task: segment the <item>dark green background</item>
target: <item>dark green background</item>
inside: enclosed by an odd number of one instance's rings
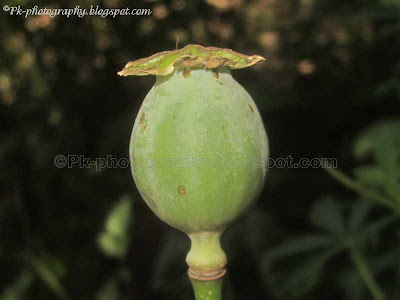
[[[115,75],[129,61],[174,48],[178,36],[180,48],[189,43],[228,48],[247,54],[258,54],[268,58],[265,63],[246,69],[233,71],[233,76],[252,95],[262,115],[270,140],[271,157],[275,158],[291,156],[295,162],[302,158],[337,157],[339,169],[361,182],[366,178],[353,171],[361,165],[394,167],[386,179],[374,172],[364,184],[392,199],[394,208],[400,204],[400,144],[398,139],[400,110],[400,2],[395,0],[282,0],[226,1],[222,0],[124,1],[16,1],[1,1],[1,6],[44,7],[108,7],[153,8],[152,16],[83,17],[11,16],[1,9],[0,18],[0,299],[193,299],[184,259],[190,243],[184,235],[159,221],[146,206],[133,183],[129,168],[105,169],[85,168],[57,169],[52,162],[56,155],[83,155],[90,158],[127,158],[130,134],[139,106],[155,80],[152,76],[123,78]],[[290,257],[276,260],[270,254],[281,244],[315,232],[315,219],[332,224],[339,222],[335,210],[351,219],[371,197],[361,196],[343,186],[321,169],[272,168],[269,172],[265,188],[257,204],[226,232],[222,241],[229,258],[229,268],[224,290],[226,299],[372,299],[347,251],[342,251],[322,264],[315,263],[316,253],[304,255],[305,249],[313,243],[288,251]],[[398,222],[394,221],[382,229],[368,230],[368,238],[357,246],[388,299],[399,297],[400,259]],[[112,244],[114,251],[99,245],[99,234],[104,230],[107,217],[121,197],[134,205],[126,204],[132,214],[119,211],[114,218],[121,231]],[[377,133],[367,140],[364,155],[358,155],[354,145],[366,127],[392,119],[393,127],[383,123]],[[383,206],[373,204],[364,223],[374,224],[382,218],[393,217],[392,211]],[[389,257],[384,268],[374,267],[375,261]],[[346,232],[335,243],[348,241]],[[295,255],[301,247],[301,257]]]

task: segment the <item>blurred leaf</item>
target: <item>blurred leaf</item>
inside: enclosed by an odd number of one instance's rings
[[[392,78],[378,85],[374,93],[377,97],[381,97],[393,91],[396,92],[397,95],[400,99],[400,80],[396,78]],[[399,1],[395,0],[396,2],[400,3]],[[399,28],[396,29],[399,30]]]
[[[325,198],[317,202],[311,214],[313,224],[325,232],[328,231],[328,235],[324,234],[313,234],[307,235],[290,240],[277,247],[274,248],[264,256],[264,267],[271,282],[272,286],[279,286],[278,294],[283,293],[282,299],[302,297],[310,292],[316,286],[323,265],[332,257],[345,249],[349,251],[354,251],[355,247],[359,247],[369,238],[377,236],[379,232],[400,218],[396,215],[390,214],[368,222],[368,216],[372,210],[374,204],[361,200],[355,202],[347,209],[340,207],[337,200],[330,198]],[[360,289],[351,293],[355,297],[359,297],[363,293]],[[374,277],[370,271],[369,278],[370,287]],[[352,286],[342,282],[342,286],[347,290]],[[357,280],[353,277],[354,281],[355,285]],[[357,271],[354,276],[358,276]],[[348,274],[350,277],[354,275]],[[344,225],[347,224],[348,228]]]
[[[372,268],[375,271],[380,272],[388,270],[395,268],[400,265],[400,244],[399,246],[397,242],[397,245],[382,255],[378,257],[373,261]]]
[[[27,298],[26,295],[27,291],[31,286],[33,282],[34,278],[34,276],[32,272],[28,271],[23,271],[18,277],[13,284],[5,288],[3,292],[0,296],[0,300],[24,300]]]
[[[368,262],[355,247],[349,250],[350,256],[354,264],[357,269],[359,274],[372,296],[376,300],[385,300],[386,298],[382,290],[378,284],[370,267]]]
[[[127,244],[125,239],[118,237],[105,233],[101,233],[98,238],[98,242],[99,246],[104,254],[107,255],[111,257],[119,258],[123,258],[125,256],[127,249]]]
[[[396,173],[400,166],[400,121],[396,128],[387,128],[381,131],[379,136],[376,139],[377,143],[376,148],[376,159],[379,166],[390,176],[395,177]]]
[[[337,279],[342,288],[346,290],[346,295],[348,295],[348,299],[357,300],[365,299],[367,290],[358,272],[355,268],[350,268],[352,269],[347,269],[342,272],[338,274]],[[368,260],[372,271],[379,276],[379,273],[393,269],[394,265],[399,264],[400,260],[400,246],[395,246],[394,248],[377,257],[371,256]],[[397,299],[396,297],[391,299]]]
[[[58,278],[62,278],[66,273],[66,267],[62,261],[57,257],[46,251],[42,251],[40,254],[40,258],[48,265],[51,266],[52,269],[55,274]]]
[[[324,198],[317,202],[311,213],[311,222],[320,229],[324,229],[324,233],[307,235],[290,240],[275,248],[268,252],[264,257],[264,265],[273,265],[268,272],[272,285],[279,286],[278,294],[283,293],[282,298],[299,298],[309,293],[316,285],[318,281],[322,267],[332,257],[344,249],[344,243],[341,243],[337,236],[345,238],[346,230],[344,216],[344,211],[334,199],[328,198]],[[290,263],[287,262],[290,258]]]
[[[367,9],[355,14],[353,14],[343,19],[344,22],[352,24],[375,20],[382,20],[391,18],[393,16],[393,12],[387,10],[377,9]]]
[[[379,188],[385,186],[386,183],[388,179],[385,173],[379,167],[373,166],[362,166],[364,167],[359,167],[355,169],[354,173],[358,181],[362,184],[368,185]]]
[[[399,183],[395,182],[396,183],[388,184],[386,188],[386,192],[388,195],[389,196],[396,200],[397,205],[399,205],[400,207],[400,181]]]
[[[375,159],[375,165],[359,167],[355,170],[355,174],[359,182],[365,185],[380,189],[396,202],[394,206],[400,206],[400,120],[387,120],[375,123],[370,126],[361,133],[356,141],[354,148],[354,152],[358,158],[364,157],[368,154],[373,154]]]
[[[324,168],[325,171],[335,179],[346,187],[358,193],[364,197],[368,200],[373,201],[379,204],[389,208],[395,212],[395,213],[400,214],[400,205],[394,202],[392,197],[391,199],[385,195],[380,193],[373,189],[364,186],[360,184],[339,170],[334,168]]]
[[[357,158],[361,159],[368,154],[374,154],[376,162],[383,171],[392,177],[400,176],[398,172],[400,167],[400,120],[385,120],[373,124],[360,133],[354,145],[354,152]]]
[[[361,160],[367,155],[373,153],[377,154],[377,149],[378,145],[382,140],[378,137],[383,136],[383,139],[400,141],[400,120],[384,120],[372,124],[365,129],[360,133],[355,141],[353,148],[354,153],[357,159]],[[399,145],[397,141],[395,145]],[[392,149],[388,151],[393,151]],[[397,150],[399,149],[397,146]],[[384,151],[384,149],[381,150]]]
[[[355,237],[357,241],[362,241],[367,238],[371,236],[377,235],[380,230],[381,230],[395,221],[399,220],[399,216],[395,215],[389,215],[380,218],[372,222],[368,223],[364,226],[361,229]]]
[[[298,294],[303,295],[309,292],[316,284],[319,278],[321,270],[324,264],[333,256],[338,252],[335,249],[334,251],[330,250],[319,255],[314,256],[307,260],[304,260],[301,266],[289,277],[285,283],[286,289],[290,291],[296,291]]]
[[[122,235],[127,233],[129,224],[131,222],[132,214],[132,199],[128,196],[121,197],[113,208],[108,217],[106,223],[106,231],[111,234],[116,235]]]
[[[39,257],[32,254],[26,255],[26,259],[36,273],[39,277],[56,296],[60,299],[68,299],[67,294],[63,286],[57,273],[57,268],[60,268],[57,265],[61,264],[61,262],[57,263],[56,271],[51,263],[54,263],[54,258],[50,261],[47,260],[46,257]]]
[[[108,281],[107,281],[103,287],[98,291],[96,300],[116,300],[120,299],[118,282],[116,280],[112,279]]]
[[[292,239],[283,243],[279,246],[269,251],[267,255],[269,259],[278,259],[293,255],[316,250],[332,245],[336,241],[329,237],[323,235],[315,234],[311,234],[313,235],[308,235]]]
[[[339,273],[338,271],[338,276],[335,277],[340,287],[345,291],[346,299],[357,300],[362,300],[366,299],[366,290],[364,284],[355,268],[352,266],[351,268],[347,268]]]
[[[371,202],[363,200],[358,200],[357,202],[352,205],[352,207],[348,220],[348,231],[350,234],[354,234],[358,232],[367,218],[373,207],[373,205]]]
[[[133,218],[132,205],[132,199],[128,196],[122,196],[118,201],[112,209],[109,214],[105,223],[105,230],[99,234],[98,239],[98,244],[103,253],[108,256],[123,259],[126,255],[130,240],[129,228]]]
[[[311,216],[311,222],[315,225],[322,229],[326,230],[332,233],[340,236],[344,235],[346,230],[344,218],[342,209],[337,202],[330,198],[326,198],[317,202],[312,211]]]
[[[400,7],[400,2],[397,0],[380,0],[381,3],[385,6],[395,9],[395,8],[399,9]]]
[[[278,262],[274,268],[279,269],[275,272],[269,272],[269,278],[271,287],[279,287],[277,292],[285,299],[289,298],[292,299],[297,299],[309,293],[317,284],[324,264],[339,251],[339,248],[332,248],[319,254],[311,255],[308,259],[303,259],[300,263],[284,264],[281,268]]]

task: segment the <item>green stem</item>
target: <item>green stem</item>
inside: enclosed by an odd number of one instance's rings
[[[220,279],[207,281],[203,281],[194,279],[191,279],[192,285],[194,290],[195,298],[197,300],[221,300],[222,298],[222,284],[223,280],[221,277]]]
[[[221,232],[198,232],[189,234],[191,241],[191,248],[187,256],[186,260],[189,266],[188,274],[192,283],[196,300],[221,300],[222,296],[221,292],[223,277],[226,272],[225,265],[226,267],[227,259],[225,253],[221,247],[220,240]]]
[[[362,279],[375,300],[385,300],[385,297],[379,286],[373,276],[373,275],[366,262],[357,250],[353,249],[350,249],[350,252],[351,258],[357,269]]]
[[[227,262],[227,258],[225,253],[221,247],[220,240],[221,232],[206,232],[191,233],[189,236],[191,240],[191,248],[187,256],[186,261],[191,269],[204,270],[217,270],[225,267]]]
[[[391,199],[384,196],[378,193],[373,190],[369,189],[358,183],[350,177],[338,170],[330,167],[327,167],[323,169],[334,178],[346,187],[354,191],[368,199],[372,200],[380,204],[389,208],[396,213],[400,215],[400,208]]]

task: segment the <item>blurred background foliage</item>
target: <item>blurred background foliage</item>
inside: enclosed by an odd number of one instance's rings
[[[128,168],[102,169],[77,167],[57,169],[52,162],[56,155],[83,155],[90,158],[127,158],[130,132],[140,104],[155,80],[151,77],[121,78],[115,74],[129,61],[174,48],[177,40],[182,47],[189,43],[230,48],[242,53],[264,55],[268,62],[244,70],[234,71],[234,76],[249,92],[257,103],[269,134],[272,158],[292,156],[293,159],[321,157],[337,158],[339,169],[271,169],[265,189],[256,205],[224,234],[223,244],[229,258],[229,271],[224,286],[225,299],[400,299],[400,235],[398,215],[400,210],[400,0],[218,0],[124,1],[120,0],[88,1],[57,1],[6,0],[0,4],[59,8],[98,5],[102,8],[152,8],[153,14],[147,17],[85,17],[11,16],[1,10],[0,28],[0,300],[41,299],[193,299],[184,259],[190,245],[185,235],[160,222],[146,206],[137,191]]]

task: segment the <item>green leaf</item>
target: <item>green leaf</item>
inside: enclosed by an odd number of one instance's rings
[[[386,127],[385,130],[381,130],[380,135],[377,136],[376,143],[377,141],[376,150],[376,159],[378,164],[386,173],[392,177],[395,176],[400,165],[400,125],[396,128]]]
[[[98,291],[96,300],[116,300],[120,299],[118,282],[116,280],[112,279],[108,281],[107,281],[102,288]]]
[[[380,170],[384,173],[387,180],[396,182],[400,176],[399,172],[400,166],[400,120],[385,120],[374,123],[361,132],[354,145],[354,153],[358,159],[364,159],[368,154],[373,154],[376,162]],[[379,177],[383,175],[374,174]],[[388,179],[392,177],[392,180]]]
[[[362,131],[358,136],[354,144],[353,149],[356,158],[360,160],[365,158],[368,154],[377,154],[378,145],[382,143],[382,140],[394,140],[396,145],[395,149],[399,150],[400,132],[400,120],[385,120],[383,121],[375,122]],[[383,153],[386,149],[382,149],[379,151],[384,151],[379,155],[384,156]],[[381,159],[386,160],[382,156]]]
[[[400,246],[397,246],[387,252],[374,260],[372,265],[372,269],[377,272],[380,272],[392,269],[394,269],[394,271],[400,262]]]
[[[26,293],[33,283],[34,277],[33,273],[30,271],[23,271],[18,277],[13,284],[5,288],[3,292],[0,296],[0,300],[24,300],[28,297],[26,297]]]
[[[342,288],[347,296],[346,300],[347,299],[356,300],[364,300],[367,298],[366,293],[366,289],[364,284],[358,273],[354,267],[355,266],[351,266],[351,268],[346,268],[345,270],[338,272],[337,276],[335,276],[338,282],[338,286]]]
[[[128,246],[126,239],[122,239],[106,232],[105,233],[101,233],[98,238],[98,244],[104,254],[111,257],[118,258],[122,258],[125,256]]]
[[[112,209],[107,218],[105,223],[105,227],[104,231],[99,234],[98,239],[98,243],[99,247],[104,254],[108,256],[123,259],[126,255],[130,240],[129,228],[133,218],[132,205],[132,199],[128,196],[122,196],[118,201]]]
[[[279,286],[279,290],[278,293],[283,294],[282,298],[286,299],[299,298],[309,293],[316,285],[320,277],[323,266],[331,258],[338,253],[339,249],[337,247],[324,251],[318,255],[313,255],[297,264],[293,263],[290,266],[287,264],[281,268],[276,262],[276,271],[269,271],[269,279],[271,286]]]
[[[399,216],[395,215],[390,215],[383,217],[373,222],[369,223],[362,227],[362,229],[355,237],[358,242],[361,242],[370,237],[378,234],[378,232],[394,222],[399,220]]]
[[[400,206],[400,182],[398,183],[392,183],[387,185],[385,190],[389,197],[393,198],[398,206]]]
[[[311,222],[315,225],[322,229],[332,233],[336,235],[343,236],[346,231],[344,217],[342,209],[337,202],[331,198],[326,198],[317,202],[312,211],[311,216]]]
[[[371,270],[368,262],[360,253],[357,249],[353,248],[350,251],[350,256],[354,264],[358,271],[361,278],[375,300],[385,300],[386,298],[383,292],[377,282],[372,271]]]
[[[106,227],[105,229],[107,232],[116,236],[123,235],[127,233],[129,224],[130,224],[132,217],[132,199],[128,196],[122,196],[118,201],[112,209],[107,219],[106,223]]]
[[[279,246],[269,251],[267,255],[268,258],[273,260],[283,258],[294,255],[300,254],[306,252],[314,251],[331,245],[336,241],[330,237],[328,237],[323,235],[315,234],[308,235],[292,239],[283,243]]]
[[[392,92],[394,92],[398,95],[400,95],[400,80],[396,78],[393,78],[386,80],[378,85],[374,91],[374,95],[378,97],[386,96],[388,94]],[[394,26],[392,29],[396,30],[397,29],[398,31],[398,27]],[[395,2],[400,3],[398,0],[389,0]]]
[[[302,265],[294,271],[286,281],[284,285],[288,291],[296,291],[298,294],[303,295],[309,292],[316,284],[320,276],[321,270],[323,266],[329,259],[333,254],[323,253],[318,256],[314,257],[307,260],[303,261]]]
[[[388,180],[388,178],[384,171],[380,168],[376,166],[362,166],[364,167],[359,167],[355,169],[354,173],[357,180],[359,182],[362,184],[380,188],[385,186]]]
[[[373,189],[371,189],[360,184],[339,170],[334,168],[324,168],[325,171],[335,179],[346,187],[358,193],[367,199],[375,202],[381,205],[388,207],[396,213],[400,215],[400,206],[395,203],[392,198],[386,197],[386,195],[380,193]]]
[[[351,210],[350,215],[348,219],[348,231],[350,234],[354,234],[358,232],[366,220],[373,207],[373,204],[369,201],[362,200],[358,200],[354,205],[353,203]]]
[[[400,7],[400,2],[397,0],[380,0],[381,4],[388,7],[388,8],[395,9],[399,9]]]
[[[349,294],[349,299],[356,300],[362,300],[368,298],[366,294],[367,290],[363,281],[357,269],[353,267],[353,268],[345,270],[345,271],[338,274],[337,278],[340,285],[346,290],[346,294]],[[381,272],[388,271],[395,271],[396,265],[398,264],[400,256],[400,247],[394,247],[394,248],[377,257],[368,257],[368,262],[370,266],[372,272],[378,279]],[[393,297],[390,299],[397,299],[397,297]]]
[[[31,265],[33,269],[37,274],[38,276],[56,296],[60,299],[68,299],[67,294],[62,284],[58,275],[57,274],[57,270],[54,269],[53,265],[48,262],[45,258],[39,257],[29,253],[26,257],[27,262]]]

